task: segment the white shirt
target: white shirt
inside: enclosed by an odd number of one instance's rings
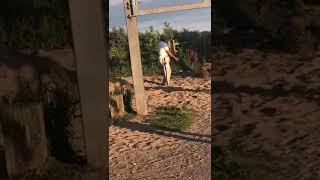
[[[163,63],[164,58],[168,63],[170,60],[169,56],[166,51],[167,50],[169,50],[169,47],[165,42],[161,41],[158,44],[157,49],[159,57],[159,61],[162,65]]]

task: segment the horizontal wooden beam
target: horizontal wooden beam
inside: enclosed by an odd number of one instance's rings
[[[182,5],[173,6],[169,7],[162,7],[154,9],[143,10],[139,11],[137,15],[132,15],[135,16],[140,16],[154,14],[164,13],[171,12],[187,10],[195,9],[206,8],[211,7],[211,1],[205,0],[205,1],[201,3],[197,3]]]

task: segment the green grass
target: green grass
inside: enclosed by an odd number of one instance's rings
[[[184,107],[180,108],[178,108],[174,106],[163,106],[165,107],[161,107],[156,110],[156,116],[160,118],[154,118],[148,121],[151,123],[151,124],[162,129],[164,129],[176,131],[180,131],[184,130],[188,128],[192,125],[193,121],[193,116],[191,112]]]
[[[273,174],[272,167],[266,159],[265,155],[258,153],[246,152],[236,151],[225,148],[213,147],[212,157],[212,176],[214,180],[267,180],[272,179],[270,175]]]
[[[27,180],[59,180],[72,180],[79,179],[84,171],[85,171],[85,168],[77,164],[72,164],[64,163],[52,157],[49,157],[43,167],[38,171],[28,175],[24,178]]]
[[[239,133],[235,133],[232,138],[230,144],[227,146],[221,147],[213,146],[212,153],[212,179],[215,180],[270,180],[279,179],[276,175],[279,170],[274,168],[273,159],[268,153],[261,151],[247,151],[244,143],[243,145],[241,138],[244,138],[240,136],[239,137]]]
[[[45,167],[45,171],[43,172],[42,177],[45,179],[65,179],[75,177],[82,173],[82,169],[80,166],[76,165],[68,164],[60,162],[55,159],[51,158],[52,159],[49,159]]]
[[[123,116],[115,118],[114,120],[119,121],[119,120],[122,121],[127,121],[134,118],[135,116],[136,118],[136,113],[132,112],[128,113],[130,112],[125,111],[123,115]]]

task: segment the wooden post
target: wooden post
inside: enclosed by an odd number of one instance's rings
[[[145,99],[145,93],[143,76],[142,69],[140,50],[139,39],[137,27],[137,22],[136,17],[132,17],[133,14],[137,13],[138,9],[137,8],[137,2],[134,0],[123,0],[124,4],[125,15],[127,31],[129,46],[131,64],[134,89],[135,94],[136,108],[137,114],[142,115],[146,115],[147,113],[147,107]]]
[[[177,46],[180,44],[174,40],[173,39],[172,45],[173,43],[173,49],[176,54],[177,51]]]
[[[103,15],[102,0],[69,0],[70,13],[74,46],[74,50],[76,61],[78,80],[80,92],[81,109],[83,121],[86,148],[87,162],[91,172],[86,172],[88,173],[82,177],[85,179],[107,179],[106,174],[106,170],[108,163],[108,124],[108,98],[107,94],[108,92],[107,77],[108,79],[106,40],[105,33],[105,28],[103,20]]]

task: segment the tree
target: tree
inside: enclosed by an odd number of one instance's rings
[[[156,31],[153,26],[149,26],[145,33],[141,33],[139,34],[140,40],[141,54],[143,66],[143,69],[144,73],[151,74],[152,74],[160,72],[158,66],[159,61],[158,58],[158,53],[156,48],[158,43],[160,39],[160,35],[159,31]]]
[[[115,27],[110,31],[109,36],[109,45],[110,49],[109,54],[111,62],[112,61],[119,61],[128,60],[129,56],[128,50],[129,52],[127,36],[123,28],[119,28]]]
[[[149,27],[145,33],[140,33],[141,49],[142,60],[144,63],[151,64],[154,62],[158,62],[157,57],[158,57],[156,48],[158,43],[160,39],[160,34],[159,32],[155,30],[153,26],[149,26]]]
[[[165,35],[167,39],[172,40],[170,39],[174,39],[177,33],[177,31],[176,31],[171,27],[170,23],[166,22],[164,22],[163,35]]]

